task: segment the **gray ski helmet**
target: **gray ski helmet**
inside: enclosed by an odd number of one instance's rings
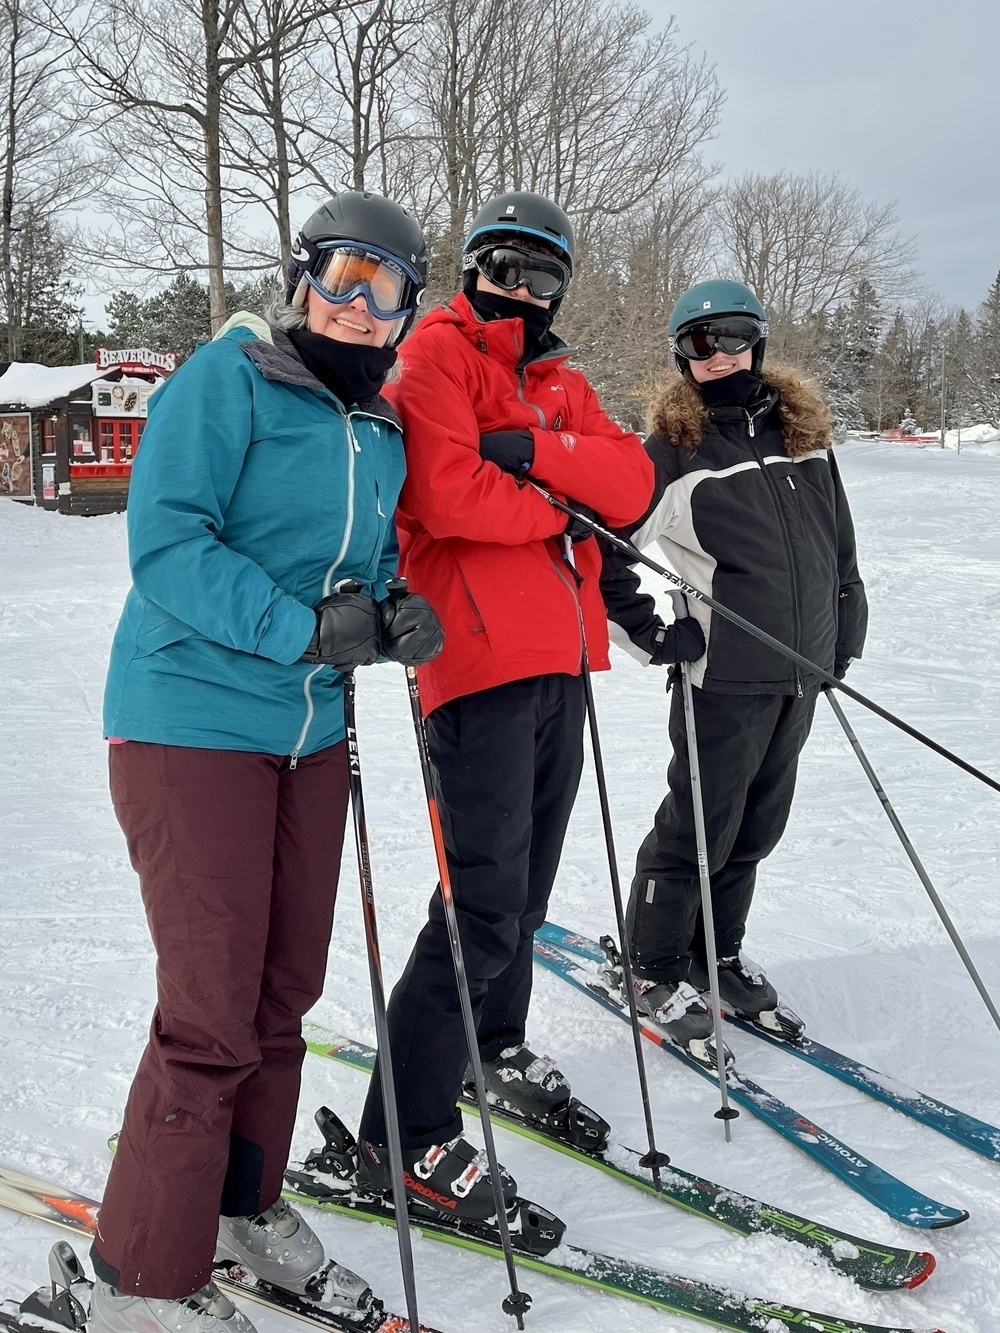
[[[463,287],[467,296],[475,286],[476,270],[471,255],[494,239],[499,242],[506,238],[513,240],[519,235],[529,241],[533,238],[541,240],[573,271],[574,251],[574,236],[571,222],[564,210],[551,200],[531,191],[510,191],[492,198],[476,213],[463,246]],[[553,300],[549,308],[554,315],[563,297]]]
[[[308,288],[307,275],[315,269],[325,248],[332,242],[356,243],[397,262],[411,283],[408,303],[413,312],[393,341],[398,343],[410,328],[425,287],[427,278],[427,251],[422,229],[415,219],[399,205],[383,196],[369,192],[345,191],[330,198],[308,218],[293,241],[290,258],[286,266],[285,301],[298,309],[304,305]]]
[[[686,326],[717,316],[738,314],[749,316],[762,324],[762,336],[754,346],[751,370],[754,374],[759,373],[764,359],[768,330],[766,313],[759,299],[747,285],[732,280],[714,279],[697,283],[682,294],[675,303],[668,322],[668,339],[678,368],[685,375],[690,373],[687,359],[678,355],[674,349],[675,336]]]

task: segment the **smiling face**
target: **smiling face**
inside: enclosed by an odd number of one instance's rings
[[[310,286],[307,292],[305,305],[309,330],[337,341],[383,348],[391,335],[396,321],[379,319],[371,314],[363,295],[359,295],[348,302],[335,304],[325,300],[316,289]]]
[[[718,350],[709,360],[689,360],[688,363],[692,377],[696,383],[703,383],[722,378],[739,370],[750,370],[753,354],[752,348],[745,351],[732,356]]]

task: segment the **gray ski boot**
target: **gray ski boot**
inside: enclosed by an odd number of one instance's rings
[[[737,955],[718,958],[719,991],[724,1011],[730,1012],[759,1028],[767,1034],[794,1043],[802,1040],[804,1035],[804,1022],[795,1012],[781,1002],[777,992],[760,967],[740,951]],[[707,970],[701,961],[695,960],[691,963],[690,978],[693,985],[707,998],[710,990]]]
[[[373,1299],[370,1287],[360,1276],[326,1258],[322,1243],[302,1216],[283,1199],[279,1199],[273,1206],[258,1216],[220,1218],[216,1258],[241,1263],[262,1281],[306,1297],[329,1309],[341,1311],[367,1310]]]
[[[107,1283],[97,1279],[92,1288],[87,1333],[165,1333],[256,1333],[255,1326],[212,1282],[184,1299],[162,1299],[120,1293]]]
[[[699,1063],[711,1069],[718,1068],[718,1056],[713,1031],[713,1019],[697,990],[687,980],[658,983],[634,977],[633,982],[637,1011],[657,1024],[674,1044]],[[734,1062],[728,1047],[723,1051],[727,1067]]]

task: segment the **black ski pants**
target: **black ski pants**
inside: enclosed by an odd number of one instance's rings
[[[503,1049],[523,1042],[531,992],[533,935],[544,919],[582,769],[582,739],[585,705],[582,678],[549,673],[461,697],[439,707],[427,719],[429,749],[440,779],[443,828],[462,945],[482,1059],[495,1060]],[[402,1144],[410,1150],[448,1141],[463,1130],[457,1105],[468,1057],[455,974],[439,892],[435,891],[422,929],[387,1008]],[[384,1145],[387,1140],[377,1071],[372,1079],[360,1131],[364,1140]]]
[[[799,754],[809,734],[819,688],[818,682],[806,680],[802,697],[782,695],[724,695],[693,689],[717,953],[719,957],[735,956],[741,946],[753,895],[758,862],[774,850],[784,830],[793,797]],[[629,948],[636,976],[658,983],[686,979],[693,956],[704,962],[705,948],[681,679],[678,671],[672,688],[669,727],[672,755],[667,774],[669,790],[656,814],[654,825],[639,849],[628,909]]]

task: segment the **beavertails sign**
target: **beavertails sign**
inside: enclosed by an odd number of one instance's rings
[[[157,352],[146,348],[112,349],[101,347],[95,351],[95,363],[100,370],[119,369],[124,374],[154,374],[168,375],[176,370],[178,355],[174,352]]]

